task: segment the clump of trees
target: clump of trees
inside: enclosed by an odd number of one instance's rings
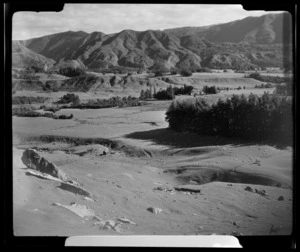
[[[58,92],[59,89],[56,81],[47,81],[45,84],[44,88],[43,86],[43,91]]]
[[[186,69],[181,69],[180,71],[180,75],[186,77],[192,76],[193,72],[191,70],[184,68]]]
[[[58,72],[59,74],[69,77],[74,77],[78,76],[83,75],[86,73],[83,69],[79,68],[69,67],[62,67],[64,68],[60,68]]]
[[[179,87],[174,87],[171,85],[169,85],[166,90],[160,89],[157,93],[155,87],[154,88],[154,92],[152,92],[152,88],[150,86],[150,89],[142,90],[141,91],[139,99],[144,100],[150,99],[154,98],[158,100],[171,100],[175,98],[175,95],[191,95],[192,92],[194,88],[193,86],[189,86],[185,85],[183,87],[177,88]]]
[[[216,87],[217,86],[204,86],[202,90],[205,94],[217,94],[218,90]]]
[[[68,93],[64,95],[63,94],[63,98],[62,96],[58,102],[57,100],[57,104],[63,104],[72,103],[74,107],[75,106],[81,103],[80,102],[79,96],[72,93]]]
[[[173,88],[175,96],[176,95],[191,95],[192,92],[194,88],[193,86],[189,86],[185,84],[184,85],[184,86],[180,88],[176,87]]]
[[[152,70],[152,74],[153,72],[155,77],[159,77],[164,75],[169,72],[169,69],[165,67],[164,63],[160,61],[156,61],[152,67],[151,66]]]
[[[179,73],[179,69],[175,67],[172,67],[170,70],[170,75],[177,75]]]
[[[293,127],[292,100],[287,97],[280,97],[266,93],[260,97],[251,93],[247,99],[244,95],[234,95],[226,100],[219,100],[216,104],[210,105],[202,98],[183,100],[174,100],[171,104],[166,113],[166,120],[169,124],[169,128],[180,131],[189,131],[201,134],[214,135],[239,138],[251,140],[270,140],[282,144],[291,144],[293,135]]]
[[[175,98],[174,91],[173,87],[171,85],[165,90],[159,90],[154,96],[155,99],[162,100],[171,100]]]

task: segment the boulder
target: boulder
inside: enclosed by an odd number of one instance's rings
[[[148,209],[147,207],[147,210],[156,215],[163,211],[162,209],[153,207],[149,207]]]
[[[43,173],[45,173],[57,178],[65,182],[68,182],[73,183],[73,181],[61,170],[54,164],[50,162],[43,157],[42,157],[33,149],[26,149],[23,154],[21,158],[22,162],[29,168],[34,169]]]
[[[282,196],[280,196],[280,198],[279,196],[277,200],[280,201],[284,201],[284,197]]]

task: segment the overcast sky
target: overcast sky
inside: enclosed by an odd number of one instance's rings
[[[59,12],[18,12],[13,15],[13,40],[20,40],[43,36],[50,34],[68,31],[84,31],[88,33],[96,31],[100,31],[107,34],[119,32],[125,29],[129,29],[138,31],[142,31],[150,29],[155,30],[187,26],[202,26],[228,22],[244,18],[248,16],[260,16],[271,12],[259,11],[245,11],[241,5],[211,5],[189,4],[65,4],[63,11]]]

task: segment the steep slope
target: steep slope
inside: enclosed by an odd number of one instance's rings
[[[248,17],[244,19],[216,25],[199,27],[186,27],[170,29],[165,30],[165,32],[181,38],[188,35],[195,35],[200,38],[204,38],[212,42],[224,42],[237,43],[244,42],[262,44],[287,43],[291,43],[292,25],[291,15],[288,13],[282,13],[278,14],[269,14],[258,17]]]
[[[166,33],[170,35],[172,35],[181,38],[181,37],[189,35],[199,33],[197,32],[202,32],[215,25],[207,25],[209,26],[193,27],[183,27],[167,29],[163,30]]]
[[[72,55],[74,51],[76,51],[88,34],[81,31],[77,32],[69,31],[67,32],[59,33],[32,39],[23,42],[26,47],[38,53],[43,55],[56,61],[69,58],[68,56]]]
[[[15,68],[24,68],[32,66],[41,67],[45,69],[47,69],[53,66],[55,62],[55,61],[37,53],[27,48],[20,43],[16,41],[13,41],[12,46],[12,67]]]

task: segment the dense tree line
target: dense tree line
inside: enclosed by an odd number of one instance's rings
[[[138,98],[132,97],[131,96],[125,97],[120,97],[116,96],[118,97],[112,97],[108,99],[104,99],[90,100],[86,103],[82,103],[75,105],[71,106],[71,108],[88,109],[108,108],[113,107],[123,107],[140,106],[141,104]]]
[[[23,104],[30,104],[39,103],[43,103],[50,98],[42,97],[35,97],[19,96],[14,96],[16,97],[12,97],[12,104],[16,105]]]
[[[292,100],[287,97],[280,97],[266,93],[260,97],[251,93],[247,99],[244,95],[234,95],[226,100],[219,100],[216,104],[210,105],[202,98],[183,100],[174,100],[166,112],[166,120],[169,124],[169,128],[180,131],[188,131],[195,132],[200,134],[215,135],[240,138],[252,140],[272,140],[286,144],[291,144],[293,133],[293,127]]]
[[[281,83],[290,82],[291,80],[291,78],[287,77],[272,76],[268,76],[262,75],[259,73],[255,72],[253,73],[248,74],[250,75],[245,75],[245,78],[251,78],[264,82],[277,83]]]
[[[56,115],[52,113],[41,113],[28,108],[13,108],[12,111],[12,116],[27,117],[46,117],[54,119],[71,119],[73,118],[73,114],[67,115],[61,114],[63,115]]]
[[[255,88],[272,88],[275,86],[270,83],[265,83],[267,84],[262,83],[261,85],[255,85]]]

